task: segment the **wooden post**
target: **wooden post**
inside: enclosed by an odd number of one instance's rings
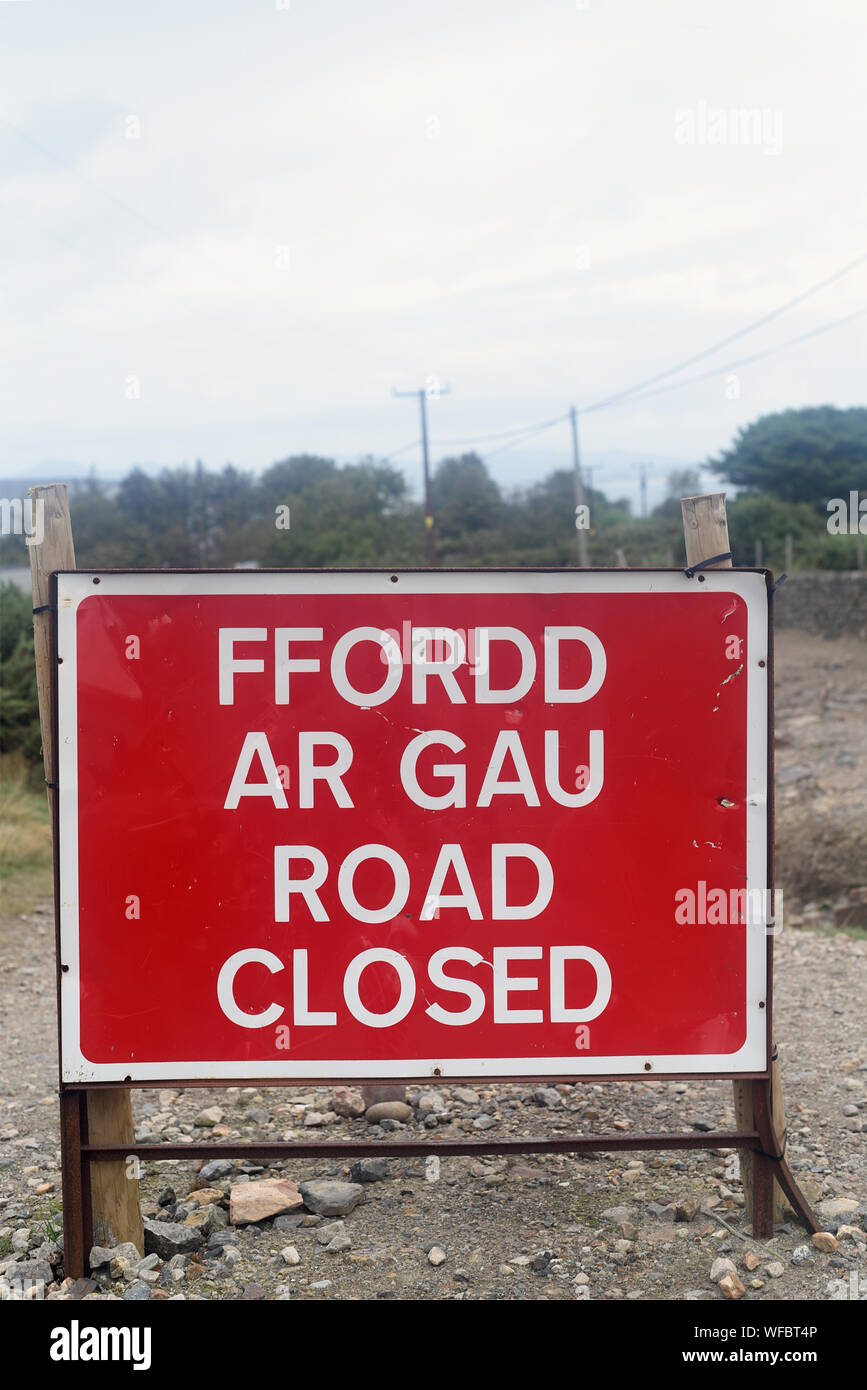
[[[52,571],[76,568],[66,485],[60,484],[34,486],[28,490],[34,507],[44,507],[42,543],[29,543],[33,598],[34,616],[34,644],[43,756],[49,806],[53,816],[56,793],[57,768],[52,705],[50,578]],[[94,1243],[110,1247],[129,1240],[144,1254],[144,1244],[137,1178],[128,1174],[127,1165],[118,1161],[92,1164],[91,1181]],[[135,1141],[129,1090],[88,1091],[87,1116],[90,1142],[127,1144]]]
[[[713,556],[727,553],[730,549],[724,493],[681,499],[687,566],[698,563]],[[733,1085],[736,1129],[751,1129],[755,1128],[753,1094],[754,1082],[734,1080]],[[786,1123],[778,1061],[775,1055],[771,1063],[771,1093],[775,1135],[780,1143],[785,1133]],[[740,1155],[741,1173],[747,1218],[753,1220],[754,1179],[758,1180],[751,1150],[741,1150]],[[778,1185],[774,1183],[774,1221],[782,1220],[785,1199]],[[713,569],[732,568],[731,558],[709,567]],[[760,564],[760,541],[756,541],[757,564]],[[760,1165],[766,1176],[769,1165]]]

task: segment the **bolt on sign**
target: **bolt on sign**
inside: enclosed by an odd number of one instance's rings
[[[62,1077],[66,1083],[236,1078],[287,1079],[747,1074],[767,1067],[768,924],[743,904],[767,886],[768,707],[768,594],[763,572],[610,572],[81,572],[56,575]]]

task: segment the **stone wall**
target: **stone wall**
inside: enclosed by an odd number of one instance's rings
[[[830,637],[855,636],[867,641],[867,571],[818,571],[792,573],[774,594],[775,625],[779,628],[796,628]]]

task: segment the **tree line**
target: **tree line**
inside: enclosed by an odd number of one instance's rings
[[[93,477],[71,489],[70,502],[77,563],[83,568],[365,567],[425,565],[426,557],[425,515],[398,466],[370,457],[345,465],[324,456],[301,454],[288,457],[255,475],[232,466],[164,469],[155,475],[137,467],[111,490]],[[697,468],[677,471],[668,478],[667,496],[648,517],[636,517],[627,498],[608,498],[601,489],[585,490],[588,515],[577,514],[573,470],[556,470],[537,483],[505,493],[477,453],[445,457],[432,472],[431,501],[438,564],[445,566],[564,566],[577,564],[576,520],[585,522],[590,565],[666,566],[684,563],[679,497],[703,490]],[[729,449],[706,464],[739,491],[727,508],[735,564],[755,564],[759,541],[764,564],[781,571],[788,551],[796,567],[851,569],[862,563],[858,536],[828,534],[828,502],[867,487],[867,409],[824,406],[767,415],[740,431]],[[0,753],[18,749],[29,762],[39,761],[30,599],[12,585],[0,586]],[[27,562],[22,535],[0,538],[0,565]]]

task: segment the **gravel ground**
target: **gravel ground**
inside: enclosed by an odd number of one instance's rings
[[[777,878],[798,912],[805,907],[806,918],[867,927],[867,865],[864,853],[864,828],[867,821],[867,644],[852,637],[829,641],[817,636],[785,631],[776,636],[776,720],[775,718]]]
[[[672,1082],[410,1088],[408,1122],[336,1115],[330,1088],[142,1090],[132,1093],[137,1134],[176,1140],[322,1138],[348,1141],[347,1162],[304,1160],[263,1168],[237,1160],[225,1175],[184,1161],[147,1164],[140,1185],[145,1219],[156,1222],[143,1268],[130,1248],[99,1257],[92,1281],[71,1287],[62,1283],[60,1189],[52,916],[48,903],[22,918],[0,921],[0,1292],[24,1278],[45,1278],[48,1298],[419,1299],[721,1300],[734,1294],[742,1301],[867,1298],[867,1191],[863,1125],[867,1115],[867,1044],[863,1034],[867,941],[830,927],[807,930],[797,922],[828,924],[828,912],[787,906],[787,923],[776,944],[775,1017],[789,1125],[789,1162],[831,1236],[820,1250],[793,1220],[766,1243],[746,1233],[737,1158],[730,1150],[494,1160],[463,1158],[383,1160],[352,1170],[351,1140],[406,1135],[500,1137],[724,1128],[733,1124],[730,1083]],[[826,765],[821,722],[801,720],[788,677],[809,667],[797,634],[784,633],[778,645],[778,679],[787,685],[782,747],[784,767]],[[282,1216],[233,1225],[227,1193],[269,1178],[289,1179]],[[867,672],[866,649],[843,642],[820,645],[843,664],[854,695]],[[360,1176],[366,1180],[330,1194],[332,1215],[315,1213],[323,1194],[314,1187],[297,1196],[290,1184],[337,1180],[344,1184]],[[845,753],[859,761],[864,719],[856,735],[848,721]],[[805,675],[804,714],[812,714],[813,685]],[[784,827],[794,799],[784,795],[779,824]],[[833,712],[826,721],[829,740],[841,734]],[[809,747],[798,751],[799,729],[809,734]],[[207,1198],[184,1200],[206,1186]]]

